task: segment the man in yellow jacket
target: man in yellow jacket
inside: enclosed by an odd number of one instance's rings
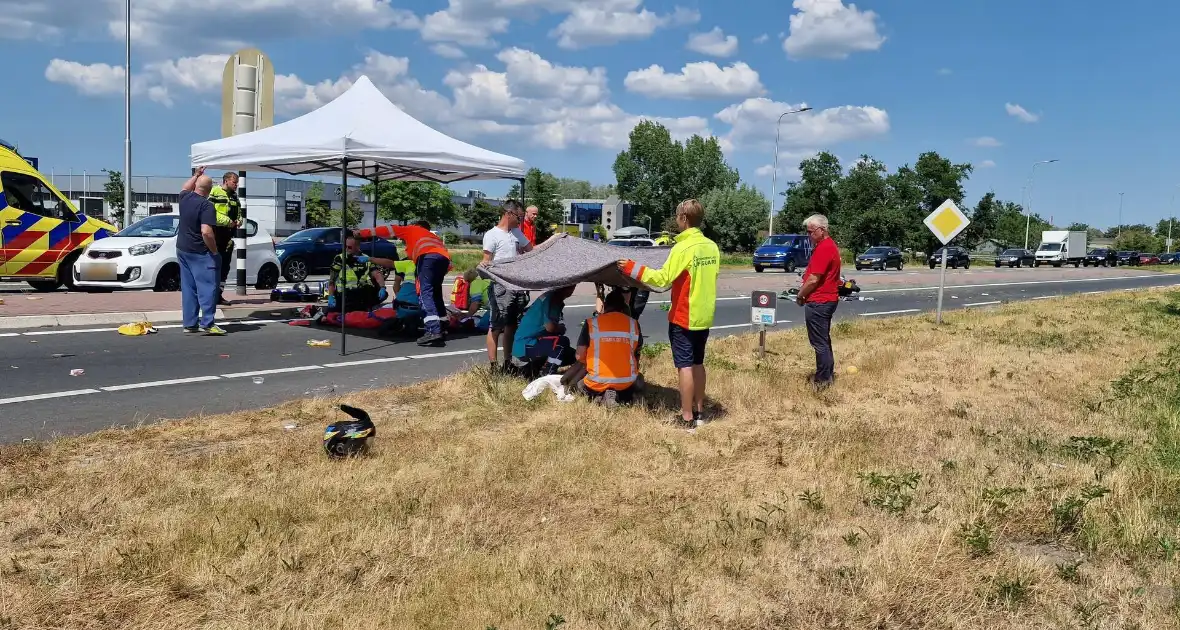
[[[620,260],[618,264],[621,272],[652,287],[672,286],[669,316],[669,338],[672,348],[674,364],[677,369],[681,402],[681,420],[692,428],[704,424],[702,414],[705,394],[706,374],[703,364],[706,344],[714,317],[717,281],[720,265],[720,253],[717,245],[700,231],[705,211],[697,200],[691,199],[678,204],[675,221],[681,231],[662,269],[651,269],[630,260]]]
[[[235,230],[239,224],[241,204],[237,194],[239,183],[238,174],[231,171],[224,174],[222,185],[213,187],[209,195],[209,200],[215,207],[217,224],[214,228],[215,241],[218,247],[220,280],[218,304],[223,306],[231,304],[223,297],[229,271],[235,260],[233,256]]]

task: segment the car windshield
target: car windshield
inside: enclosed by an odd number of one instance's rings
[[[875,254],[881,255],[889,253],[890,248],[886,247],[870,247],[865,253],[870,255]]]
[[[1023,250],[1010,249],[1005,251],[1001,254],[1004,256],[1019,256],[1023,255]]]
[[[1119,251],[1118,254],[1120,256],[1130,256],[1134,254],[1134,252],[1126,251]]]
[[[176,237],[179,219],[178,215],[156,215],[144,219],[132,224],[115,235],[119,237],[160,238]]]
[[[1061,251],[1061,244],[1057,243],[1044,243],[1039,247],[1039,251]]]
[[[790,245],[792,242],[794,237],[789,235],[777,235],[775,236],[771,236],[763,241],[762,246],[775,246]]]
[[[323,231],[319,229],[311,229],[307,230],[303,230],[286,237],[285,242],[310,242],[316,240]]]
[[[1100,256],[1102,255],[1106,255],[1107,251],[1108,250],[1100,249],[1094,249],[1089,252],[1090,255],[1096,255]]]

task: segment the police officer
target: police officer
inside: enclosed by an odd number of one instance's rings
[[[344,308],[349,312],[371,310],[385,301],[389,296],[385,285],[387,281],[377,265],[393,267],[394,261],[379,258],[373,259],[362,254],[355,236],[351,232],[346,235],[345,251],[335,257],[332,263],[329,281],[329,290],[328,311],[336,311],[340,309],[341,291],[343,287]],[[343,282],[342,287],[337,282]]]
[[[241,204],[237,194],[239,179],[237,173],[228,172],[223,175],[222,185],[213,187],[208,198],[214,205],[217,223],[214,229],[214,236],[220,258],[220,288],[218,304],[224,306],[230,303],[223,297],[229,270],[233,262],[234,240],[235,230],[239,226]]]

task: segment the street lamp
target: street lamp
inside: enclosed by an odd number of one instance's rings
[[[125,74],[125,141],[124,164],[124,215],[123,228],[128,227],[132,222],[131,147],[131,0],[126,0],[125,11],[125,53],[126,57]]]
[[[1124,192],[1119,192],[1120,202],[1119,201],[1118,221],[1119,225],[1118,230],[1118,236],[1121,237],[1121,230],[1123,223],[1122,213],[1123,205],[1123,200]]]
[[[1030,224],[1031,220],[1031,212],[1033,196],[1033,186],[1036,169],[1038,165],[1053,163],[1060,161],[1057,159],[1051,159],[1035,162],[1032,166],[1031,172],[1028,184],[1028,206],[1026,209],[1026,235],[1024,249],[1028,250]]]
[[[803,107],[799,109],[785,112],[780,115],[776,123],[776,128],[775,151],[773,165],[772,179],[771,204],[769,215],[768,237],[773,235],[774,203],[774,198],[776,195],[776,189],[777,169],[779,153],[779,139],[781,128],[781,121],[787,115],[800,113],[810,111],[812,107]]]

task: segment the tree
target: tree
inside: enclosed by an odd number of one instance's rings
[[[104,185],[104,201],[111,209],[111,219],[116,226],[122,228],[125,216],[125,201],[124,197],[125,191],[123,176],[121,171],[104,169],[102,170],[109,177]],[[137,207],[137,203],[132,199],[132,212]],[[132,196],[135,194],[132,189]]]
[[[829,226],[834,236],[846,246],[859,251],[865,247],[876,245],[896,245],[903,241],[907,227],[903,217],[889,203],[889,192],[886,180],[887,168],[882,162],[863,154],[847,176],[837,181],[834,187],[837,206],[829,220]]]
[[[830,223],[835,217],[838,201],[836,186],[844,175],[838,157],[826,151],[804,160],[799,165],[801,176],[799,181],[788,186],[786,197],[782,209],[775,221],[777,233],[792,233],[802,229],[802,222],[808,217],[814,214],[822,214],[829,217]]]
[[[363,186],[362,191],[375,200],[379,219],[387,221],[395,221],[405,224],[412,220],[426,220],[434,226],[456,226],[459,214],[459,207],[453,200],[454,194],[450,189],[435,182],[416,182],[387,181]]]
[[[1153,234],[1153,227],[1146,224],[1124,224],[1121,226],[1117,226],[1107,229],[1103,235],[1107,238],[1117,238],[1121,233],[1125,233],[1129,231],[1145,232],[1149,234]]]
[[[1139,252],[1156,252],[1163,251],[1164,245],[1163,240],[1155,236],[1148,230],[1137,229],[1129,230],[1125,229],[1122,235],[1116,238],[1115,243],[1115,248],[1119,250]]]
[[[706,192],[700,199],[705,211],[704,232],[715,241],[722,251],[753,251],[758,243],[758,232],[770,209],[770,203],[760,191],[743,183],[739,188],[727,187],[720,187]]]
[[[1021,248],[1025,247],[1026,224],[1028,237],[1028,248],[1034,250],[1039,246],[1042,232],[1053,228],[1050,223],[1035,213],[1027,217],[1022,206],[1013,202],[1004,201],[997,204],[997,221],[996,226],[990,236],[1004,247]]]
[[[559,188],[559,193],[562,199],[586,199],[591,198],[592,190],[590,182],[585,180],[580,180],[569,178],[561,178],[558,180]]]
[[[1177,230],[1177,225],[1174,218],[1164,218],[1159,221],[1155,229],[1154,235],[1166,238],[1170,235],[1175,238],[1175,237],[1180,236],[1180,231]]]
[[[973,169],[971,164],[954,164],[949,160],[932,151],[921,154],[914,168],[919,187],[922,192],[922,217],[927,216],[948,199],[961,207],[965,194],[963,183],[968,178]],[[939,246],[939,241],[926,229],[924,251],[932,251]]]
[[[330,202],[323,199],[324,193],[324,183],[318,180],[310,186],[304,195],[304,203],[306,210],[306,222],[308,227],[334,227],[342,225],[344,221],[341,210],[331,208]],[[347,205],[347,227],[358,227],[363,217],[363,213],[359,201],[350,195]]]
[[[604,184],[602,185],[596,185],[592,186],[589,192],[589,198],[598,199],[605,199],[617,193],[616,192],[614,184]]]
[[[980,200],[971,214],[970,223],[964,230],[959,238],[962,244],[971,248],[977,247],[989,238],[996,240],[994,236],[999,218],[998,213],[999,207],[996,201],[994,192],[988,192]]]
[[[536,221],[537,241],[541,242],[553,235],[552,225],[564,222],[564,207],[560,193],[561,182],[556,177],[537,168],[532,168],[526,173],[525,184],[525,198],[521,199],[520,185],[514,184],[507,195],[508,199],[521,202],[525,207],[534,206],[538,207],[538,217]]]
[[[711,190],[720,189],[732,190],[737,186],[740,179],[739,174],[726,163],[720,144],[715,137],[704,138],[698,135],[693,135],[684,143],[682,151],[682,179],[679,186],[679,200],[699,198]]]
[[[465,212],[464,219],[468,224],[473,232],[478,233],[483,233],[490,229],[498,223],[502,215],[502,210],[490,204],[483,199],[475,199]]]
[[[658,220],[672,216],[677,205],[686,199],[697,198],[716,188],[735,188],[739,179],[738,173],[728,166],[716,138],[694,135],[682,144],[672,140],[670,132],[661,124],[646,120],[639,123],[630,133],[628,149],[618,154],[613,167],[617,183],[616,193],[620,198],[637,206],[641,212]]]

